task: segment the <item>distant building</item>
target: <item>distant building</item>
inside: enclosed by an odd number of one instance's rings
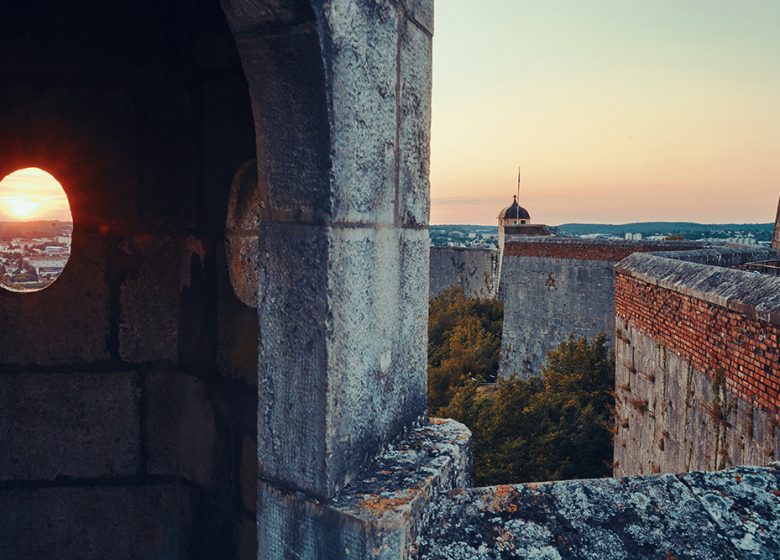
[[[531,217],[527,210],[518,204],[516,195],[514,195],[512,204],[503,209],[498,216],[498,241],[499,251],[503,254],[504,243],[507,235],[534,236],[547,236],[553,234],[548,226],[541,224],[531,224]]]
[[[632,233],[629,232],[625,233],[624,238],[627,240],[642,240],[644,236],[640,233]]]

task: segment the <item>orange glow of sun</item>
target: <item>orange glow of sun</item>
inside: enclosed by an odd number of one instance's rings
[[[5,203],[8,211],[17,218],[29,218],[35,215],[35,211],[39,208],[39,203],[29,198],[23,197],[14,197],[6,199]]]
[[[0,181],[0,220],[18,221],[37,220],[49,220],[72,221],[70,209],[67,197],[60,183],[50,174],[40,168],[24,168],[13,172]]]

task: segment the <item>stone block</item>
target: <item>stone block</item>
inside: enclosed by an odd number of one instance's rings
[[[88,478],[133,476],[139,471],[141,458],[140,443],[139,391],[136,373],[50,373],[21,373],[0,377],[0,408],[3,412],[0,422],[0,439],[3,443],[3,451],[0,455],[0,480],[51,480],[61,477]]]
[[[146,375],[147,408],[146,435],[148,450],[148,469],[150,474],[166,476],[179,476],[211,490],[223,490],[230,485],[230,457],[227,438],[220,435],[212,403],[207,397],[203,383],[195,377],[174,372],[159,372]]]
[[[261,227],[260,292],[258,311],[260,329],[259,344],[258,409],[258,471],[261,476],[283,481],[316,494],[326,495],[333,482],[329,482],[324,466],[326,453],[325,434],[327,409],[326,396],[328,392],[326,339],[328,330],[327,261],[328,240],[326,227],[266,223]]]
[[[336,488],[348,482],[385,442],[425,413],[424,399],[426,346],[424,333],[426,301],[427,235],[425,231],[400,231],[391,229],[340,228],[331,230],[330,242],[329,296],[331,321],[328,342],[328,395],[329,425],[326,434]]]
[[[399,131],[400,135],[399,158],[399,215],[402,224],[412,227],[424,227],[428,224],[430,212],[430,149],[432,48],[430,35],[404,18],[400,43],[400,100]]]
[[[140,236],[125,241],[120,249],[134,264],[126,279],[120,287],[119,350],[122,359],[131,363],[163,360],[176,361],[178,354],[178,332],[182,288],[189,283],[189,267],[193,241],[186,238]]]
[[[125,486],[71,487],[0,489],[0,509],[4,512],[0,519],[0,558],[19,560],[77,559],[82,560],[130,560],[145,559],[192,558],[196,552],[193,540],[193,510],[196,502],[190,490],[178,485],[162,485],[141,487]]]
[[[335,222],[389,224],[395,223],[396,203],[397,110],[399,15],[396,6],[386,1],[360,1],[356,2],[325,2],[316,7],[321,24],[329,107],[333,199],[332,216]]]
[[[263,481],[258,483],[258,558],[294,557],[302,560],[375,558],[379,560],[400,560],[411,557],[415,540],[426,519],[428,505],[441,495],[452,490],[465,488],[470,483],[470,433],[463,425],[451,420],[434,420],[414,429],[385,450],[365,472],[341,493],[326,503],[310,501],[301,495],[286,492]]]
[[[266,34],[240,34],[236,39],[252,101],[257,139],[258,185],[264,220],[325,223],[330,214],[330,142],[323,62],[316,27],[312,24],[301,25],[294,33]]]
[[[109,332],[108,285],[106,281],[106,258],[107,240],[98,235],[80,233],[78,230],[74,233],[71,256],[63,272],[51,286],[36,293],[18,293],[0,289],[0,315],[4,320],[0,335],[1,362],[7,365],[75,365],[108,360],[110,356],[108,344]]]

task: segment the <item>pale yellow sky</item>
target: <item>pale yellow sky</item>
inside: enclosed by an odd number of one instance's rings
[[[773,0],[481,0],[478,9],[472,0],[439,0],[436,5],[431,176],[431,223],[495,224],[496,213],[511,201],[515,188],[518,164],[523,168],[522,202],[536,223],[590,222],[617,223],[637,221],[772,222],[780,187],[780,2]]]
[[[0,221],[56,220],[71,221],[71,214],[66,194],[58,181],[48,173],[38,168],[25,168],[13,172],[5,177],[0,182]]]

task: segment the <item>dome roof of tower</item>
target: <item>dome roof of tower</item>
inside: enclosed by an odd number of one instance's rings
[[[498,219],[523,219],[530,220],[530,216],[527,210],[519,205],[517,202],[517,197],[513,195],[513,203],[509,206],[503,209],[498,215]]]

